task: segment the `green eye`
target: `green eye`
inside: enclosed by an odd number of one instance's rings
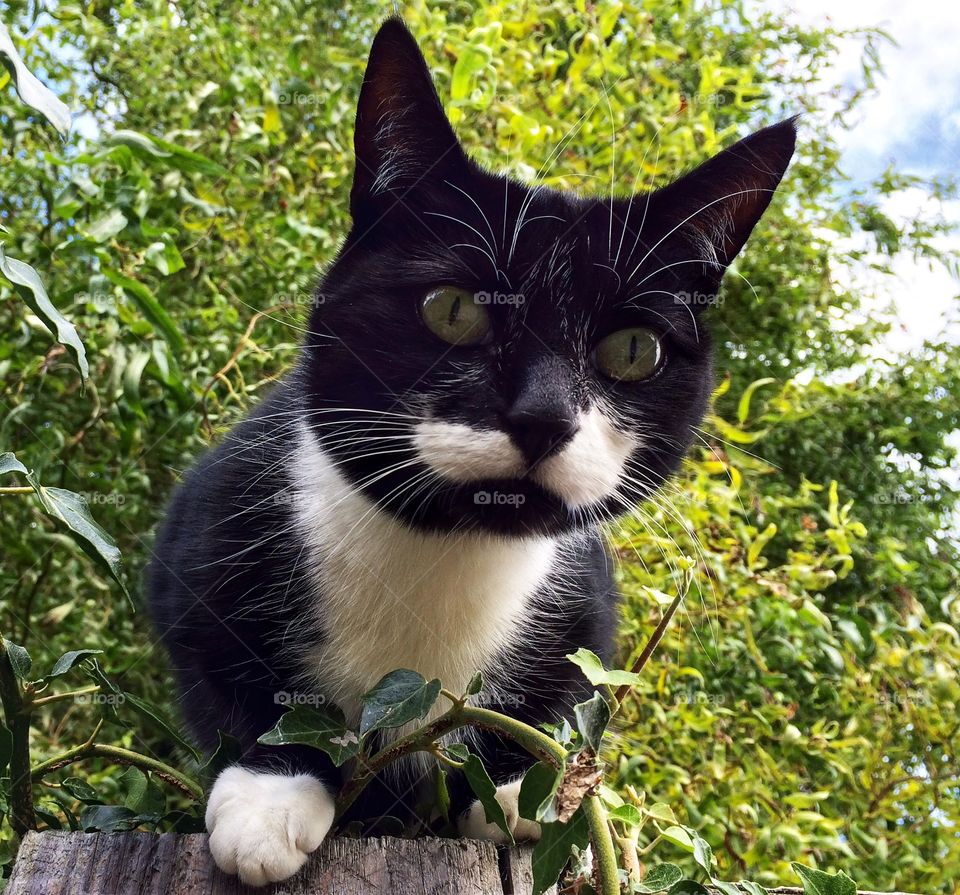
[[[430,291],[423,300],[421,307],[421,314],[426,325],[433,333],[446,342],[453,345],[466,346],[478,345],[485,341],[492,331],[489,315],[485,307],[477,301],[474,294],[456,287],[443,286]]]
[[[659,368],[663,355],[660,339],[654,332],[646,328],[636,327],[617,331],[607,336],[597,345],[594,355],[594,363],[603,374],[611,379],[623,381],[640,381],[651,377]]]

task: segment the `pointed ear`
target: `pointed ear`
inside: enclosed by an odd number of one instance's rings
[[[351,198],[351,211],[355,221],[362,217],[376,197],[391,190],[412,186],[428,174],[438,178],[449,177],[454,167],[466,165],[466,158],[446,117],[423,56],[414,38],[399,18],[393,17],[384,21],[373,42],[359,99],[354,139],[356,162]]]
[[[680,236],[692,242],[695,249],[703,257],[708,278],[718,286],[721,275],[743,247],[753,229],[765,211],[792,158],[796,140],[796,119],[792,118],[754,133],[710,159],[690,173],[657,193],[656,198],[665,218]]]

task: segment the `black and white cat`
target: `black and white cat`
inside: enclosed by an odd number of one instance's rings
[[[336,703],[355,722],[361,696],[387,672],[409,667],[459,693],[477,669],[485,674],[485,702],[534,724],[559,720],[592,691],[565,655],[583,646],[610,658],[618,600],[599,524],[652,493],[681,462],[711,391],[711,349],[699,315],[766,207],[794,152],[795,128],[791,121],[755,133],[666,188],[645,195],[597,199],[530,186],[482,170],[464,154],[447,120],[416,42],[398,19],[390,19],[375,37],[359,101],[355,137],[356,166],[350,202],[353,226],[321,286],[296,367],[269,396],[184,478],[159,534],[149,576],[151,609],[178,673],[185,715],[203,746],[214,747],[219,728],[239,738],[246,754],[213,785],[207,812],[211,851],[220,867],[256,885],[294,874],[331,828],[338,772],[315,750],[257,745],[285,709],[283,694]],[[517,780],[530,761],[509,743],[483,732],[474,736],[518,835],[536,836],[537,826],[516,817]],[[355,817],[405,816],[430,768],[413,764],[371,786],[352,811]],[[496,837],[460,784],[451,792],[464,835]]]

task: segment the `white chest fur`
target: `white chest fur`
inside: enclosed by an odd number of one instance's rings
[[[386,673],[398,668],[411,668],[430,678],[438,677],[449,690],[460,693],[477,669],[496,677],[489,660],[515,640],[530,609],[531,597],[551,571],[557,547],[551,539],[505,539],[479,534],[435,535],[416,531],[377,509],[368,499],[352,488],[304,427],[300,434],[300,468],[295,471],[298,493],[296,504],[297,522],[307,543],[302,560],[315,578],[320,595],[309,623],[320,625],[326,640],[304,656],[306,674],[351,715],[357,711],[360,697]]]

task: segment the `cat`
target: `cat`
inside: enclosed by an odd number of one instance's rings
[[[681,463],[712,392],[712,352],[702,313],[769,202],[794,153],[794,120],[768,127],[737,143],[665,188],[637,196],[592,198],[528,185],[484,170],[466,155],[447,120],[423,55],[401,19],[384,22],[373,42],[358,102],[350,231],[320,285],[296,366],[265,399],[183,478],[158,533],[147,581],[151,611],[177,673],[184,715],[201,745],[212,750],[221,729],[240,739],[244,756],[213,783],[205,819],[216,864],[253,885],[282,880],[295,872],[330,831],[340,774],[320,751],[257,744],[292,699],[338,705],[355,725],[362,695],[388,671],[409,667],[459,693],[478,669],[487,681],[481,702],[535,725],[565,718],[593,689],[566,656],[581,646],[611,660],[619,597],[600,525],[653,493]],[[518,781],[532,759],[489,732],[477,732],[470,743],[483,757],[516,836],[535,838],[539,828],[516,814]],[[371,785],[347,817],[373,819],[412,811],[429,766],[410,763]],[[451,798],[462,835],[498,838],[462,780],[452,781]]]

